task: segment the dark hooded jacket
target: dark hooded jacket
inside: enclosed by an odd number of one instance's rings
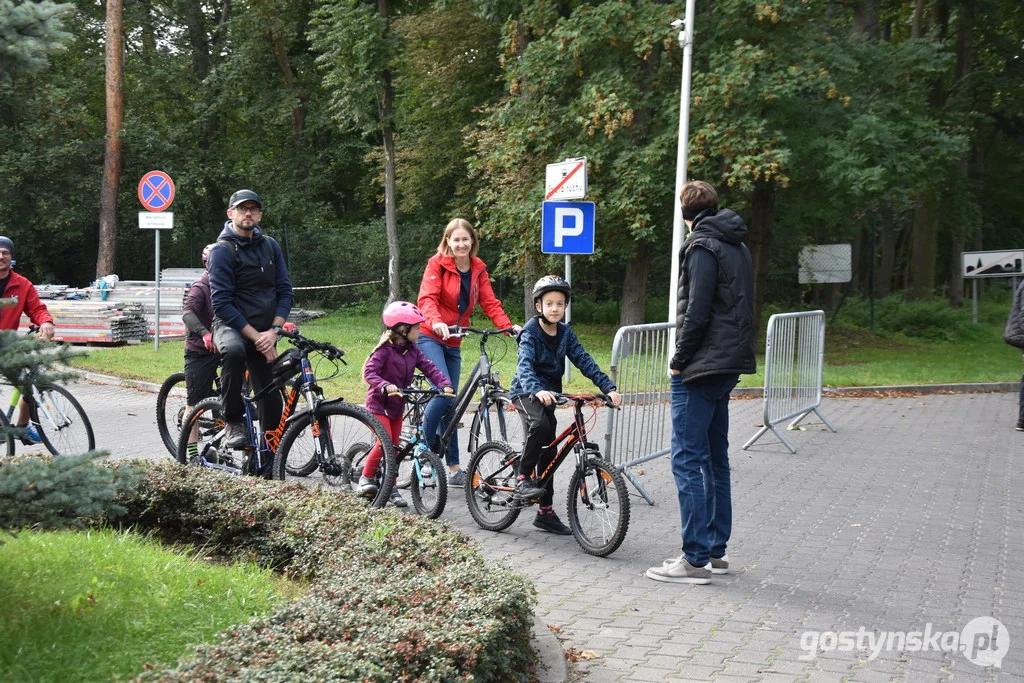
[[[288,320],[294,297],[287,269],[280,246],[273,238],[265,235],[258,226],[250,239],[233,233],[229,220],[209,254],[208,265],[212,304],[216,323],[225,324],[239,331],[250,323],[259,333],[270,329],[276,315]]]
[[[1019,349],[1024,350],[1024,283],[1023,281],[1016,291],[1011,309],[1004,332],[1004,339],[1006,343]]]
[[[682,382],[688,382],[705,376],[725,374],[753,374],[756,370],[753,311],[754,289],[752,259],[744,242],[749,231],[740,216],[728,209],[705,211],[693,223],[691,233],[682,246],[676,324],[676,349],[670,364],[671,368],[681,371]]]

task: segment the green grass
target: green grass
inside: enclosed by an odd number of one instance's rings
[[[1022,371],[1021,354],[1002,342],[1002,327],[1005,320],[1005,307],[998,302],[984,308],[981,323],[960,322],[950,332],[956,339],[932,341],[877,335],[858,327],[831,325],[827,328],[824,379],[825,386],[850,386],[1017,381]],[[337,312],[325,317],[302,324],[302,333],[313,338],[333,342],[346,351],[347,367],[343,366],[342,375],[324,384],[328,395],[363,402],[366,389],[361,377],[362,364],[377,342],[380,330],[378,316],[363,313]],[[168,375],[182,368],[183,342],[164,342],[157,352],[150,343],[133,346],[89,350],[89,356],[75,361],[75,366],[107,374],[159,383]],[[580,323],[573,326],[581,340],[603,370],[608,370],[616,326]],[[497,338],[489,342],[489,351],[505,386],[509,386],[515,369],[516,347],[511,339]],[[477,337],[463,340],[463,380],[480,355]],[[593,384],[574,371],[566,390],[593,391]],[[742,378],[741,386],[762,386],[764,357],[758,358],[759,374]],[[482,318],[474,322],[483,326],[487,321]],[[969,313],[961,310],[957,315],[969,317]],[[325,375],[325,367],[321,366],[318,374]]]
[[[189,645],[210,642],[217,632],[270,611],[298,590],[273,574],[254,565],[212,566],[194,552],[184,555],[164,548],[157,542],[134,534],[106,531],[26,533],[2,540],[0,555],[0,679],[44,681],[126,680],[150,665],[171,665],[190,650]]]

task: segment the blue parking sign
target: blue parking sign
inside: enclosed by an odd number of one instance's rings
[[[568,202],[544,201],[542,213],[542,240],[541,249],[542,253],[557,254],[593,254],[595,249],[595,204],[591,202]]]

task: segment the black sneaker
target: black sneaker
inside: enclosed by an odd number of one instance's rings
[[[1015,427],[1016,431],[1023,432],[1024,432],[1024,421],[1019,421]]]
[[[241,422],[228,422],[226,426],[225,440],[224,444],[227,449],[240,449],[245,448],[248,444],[248,435],[246,432],[245,424]]]
[[[527,477],[516,481],[515,488],[515,492],[517,496],[525,500],[532,500],[540,497],[545,493],[544,489],[540,488],[532,478]]]
[[[533,522],[533,526],[539,529],[558,535],[571,535],[572,531],[566,526],[562,522],[555,513],[544,515],[538,514]]]

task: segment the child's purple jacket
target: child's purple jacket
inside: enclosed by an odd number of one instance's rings
[[[408,388],[412,382],[415,369],[419,370],[439,389],[452,385],[445,375],[423,354],[416,344],[385,343],[371,354],[364,368],[364,378],[369,384],[365,406],[371,413],[395,419],[402,416],[405,400],[400,396],[388,396],[381,391],[388,384],[393,384],[400,388]]]

